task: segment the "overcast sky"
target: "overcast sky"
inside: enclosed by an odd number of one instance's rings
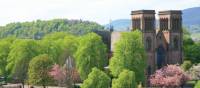
[[[103,24],[108,23],[110,19],[115,20],[115,19],[119,19],[130,18],[130,13],[132,10],[147,9],[163,10],[167,10],[174,9],[181,10],[187,8],[195,7],[200,6],[200,0],[0,0],[0,25],[4,25],[11,22],[20,22],[38,20],[36,19],[46,20],[60,18],[76,19],[80,19],[98,22],[98,23]]]

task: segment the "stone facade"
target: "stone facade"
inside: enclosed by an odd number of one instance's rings
[[[148,61],[148,67],[147,69],[149,74],[153,73],[156,69],[160,68],[165,65],[170,64],[178,64],[182,63],[183,56],[183,52],[182,47],[183,47],[182,40],[182,12],[178,10],[162,11],[159,12],[159,29],[156,29],[155,20],[155,11],[153,10],[139,10],[137,11],[133,11],[131,12],[132,20],[132,29],[133,31],[137,29],[141,30],[144,44],[147,53]]]

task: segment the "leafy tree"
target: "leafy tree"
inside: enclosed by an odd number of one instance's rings
[[[194,64],[200,63],[200,54],[198,53],[200,49],[200,43],[195,43],[195,44],[187,46],[187,48],[185,48],[185,54],[184,52],[185,56],[185,60],[189,60]]]
[[[185,71],[189,70],[190,68],[191,66],[192,68],[192,64],[191,61],[186,61],[188,60],[184,61],[182,65],[181,64],[181,68]]]
[[[30,84],[37,85],[41,85],[45,88],[46,85],[52,83],[52,79],[49,75],[48,72],[49,72],[51,68],[53,63],[51,59],[50,60],[47,54],[43,54],[38,56],[37,56],[33,58],[30,62],[28,72],[28,81]]]
[[[81,84],[81,88],[110,88],[110,84],[111,80],[108,75],[107,75],[103,72],[100,70],[96,68],[93,68],[91,73],[89,74],[87,79],[85,80],[84,81],[82,85]]]
[[[75,54],[75,58],[76,66],[78,70],[78,71],[80,74],[81,79],[84,80],[86,79],[88,75],[91,71],[93,67],[98,67],[96,68],[103,69],[105,65],[106,66],[108,62],[106,48],[105,44],[102,42],[101,37],[94,33],[90,33],[84,36],[78,41],[80,41],[79,43],[79,47],[78,45],[77,50]]]
[[[162,87],[179,87],[183,85],[184,83],[190,79],[179,66],[173,65],[170,65],[166,66],[158,70],[157,70],[155,74],[151,75],[150,80],[150,82],[151,86]]]
[[[137,84],[135,80],[135,73],[132,71],[127,70],[123,70],[119,75],[118,78],[113,80],[112,84],[112,88],[136,88],[137,86]]]
[[[122,33],[120,38],[118,42],[116,42],[115,46],[114,55],[111,59],[110,62],[109,67],[111,71],[111,74],[115,77],[116,77],[120,74],[119,73],[123,71],[123,69],[128,69],[126,70],[134,71],[136,76],[136,81],[137,83],[142,82],[144,82],[145,77],[144,73],[146,66],[146,55],[142,41],[142,37],[140,32],[139,31],[135,31],[133,32],[128,32]]]
[[[200,88],[200,81],[198,81],[195,86],[194,88]]]
[[[38,49],[38,44],[34,41],[36,40],[29,40],[23,39],[25,40],[19,39],[17,40],[15,40],[11,46],[11,49],[9,54],[8,57],[7,63],[8,63],[6,67],[7,71],[10,73],[10,77],[9,75],[10,79],[11,77],[23,83],[24,83],[24,80],[28,77],[26,76],[28,69],[29,61],[34,57],[38,55],[39,50]]]
[[[8,75],[8,73],[6,69],[7,63],[7,59],[9,58],[7,58],[10,51],[10,48],[11,42],[3,40],[0,40],[0,75],[5,77],[5,81]]]
[[[59,65],[55,64],[52,68],[49,73],[49,75],[53,77],[53,79],[57,81],[58,82],[58,86],[59,84],[60,86],[64,84],[65,83],[66,75],[67,75],[65,70],[61,67]]]

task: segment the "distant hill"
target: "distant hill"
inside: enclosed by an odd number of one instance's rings
[[[200,7],[193,7],[195,8],[190,8],[183,10],[183,25],[187,27],[191,33],[194,33],[199,32],[200,34]],[[118,19],[111,22],[111,23],[114,27],[115,31],[126,31],[127,28],[131,26],[131,20],[129,19]],[[106,24],[105,27],[109,27],[110,24]]]
[[[25,38],[40,39],[47,34],[54,32],[66,32],[71,33],[76,35],[80,35],[96,30],[102,30],[103,28],[103,26],[98,24],[94,22],[84,21],[80,20],[76,20],[60,19],[55,19],[53,20],[43,21],[39,20],[30,22],[24,22],[12,23],[8,24],[5,26],[1,26],[0,29],[0,38],[2,38],[10,36],[14,36],[20,38]]]
[[[131,24],[131,20],[127,19],[120,19],[112,21],[109,25],[108,23],[107,25],[106,23],[105,28],[109,28],[110,26],[110,24],[111,24],[114,28],[114,31],[126,31],[130,28]]]
[[[195,8],[190,8],[183,10],[183,24],[186,25],[199,25],[200,23],[200,7],[193,7]]]

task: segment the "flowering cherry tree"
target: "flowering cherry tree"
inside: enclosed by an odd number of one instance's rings
[[[166,66],[156,71],[155,74],[151,75],[149,80],[151,85],[151,86],[162,87],[179,87],[183,85],[184,83],[190,79],[179,66],[175,65],[169,65],[167,66]]]
[[[52,68],[50,72],[49,71],[49,75],[53,77],[55,81],[56,80],[60,86],[62,84],[65,82],[66,76],[66,71],[63,69],[61,69],[63,68],[58,65],[56,63]]]

